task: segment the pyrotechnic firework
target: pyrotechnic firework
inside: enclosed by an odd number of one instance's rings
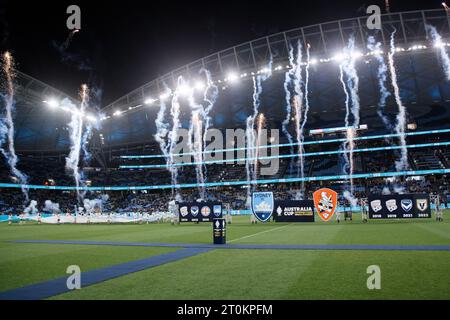
[[[344,169],[345,173],[350,174],[350,193],[347,197],[353,197],[353,183],[354,165],[353,154],[355,145],[354,141],[356,130],[359,126],[360,118],[360,106],[358,90],[359,86],[359,78],[355,66],[356,61],[359,56],[359,54],[355,47],[355,41],[352,36],[349,40],[348,45],[344,52],[344,58],[340,66],[340,80],[343,86],[346,98],[345,102],[346,106],[345,126],[347,127],[346,134],[346,141],[344,144],[344,148],[349,154],[344,153],[345,164]],[[352,123],[350,126],[350,114],[352,117]],[[347,77],[346,81],[344,81],[344,75]]]
[[[61,46],[61,48],[63,51],[67,50],[70,44],[71,43],[74,36],[80,30],[76,29],[73,29],[75,30],[70,31],[68,36],[64,42]]]
[[[306,123],[303,113],[303,100],[304,96],[301,88],[302,82],[302,49],[300,41],[298,41],[295,54],[294,52],[294,48],[290,47],[289,54],[290,70],[286,72],[284,86],[285,91],[286,113],[286,117],[282,124],[282,129],[291,145],[293,144],[293,139],[288,129],[289,122],[291,121],[291,114],[294,113],[294,122],[295,134],[298,146],[297,173],[298,177],[304,177],[304,159],[303,155],[304,151],[303,143],[304,137],[303,130]],[[302,182],[301,191],[296,196],[296,198],[303,198],[304,182]],[[308,68],[306,74],[309,80],[309,70]],[[291,146],[291,153],[294,152],[293,146]],[[307,104],[309,110],[309,101],[305,100]],[[307,90],[307,84],[305,81],[305,90]],[[307,51],[309,60],[309,47]],[[291,86],[293,90],[291,94]],[[309,62],[307,63],[309,69],[309,64]]]
[[[257,122],[256,141],[256,145],[254,162],[253,169],[253,175],[252,179],[257,181],[258,162],[259,152],[259,148],[261,144],[261,134],[265,124],[265,119],[264,114],[260,113],[258,117],[257,118]]]
[[[18,162],[19,160],[15,152],[14,137],[14,122],[13,118],[15,101],[14,100],[14,80],[15,76],[14,67],[14,61],[12,56],[9,52],[5,52],[2,57],[3,86],[5,91],[2,95],[5,107],[5,114],[0,119],[0,151],[4,156],[7,161],[11,174],[20,182],[22,191],[25,198],[26,204],[29,200],[28,191],[26,187],[28,177],[21,171],[17,167]],[[6,140],[8,144],[7,151],[4,147]]]
[[[83,140],[83,119],[89,98],[89,91],[87,85],[83,84],[81,87],[79,94],[81,101],[79,109],[67,99],[65,99],[61,102],[63,106],[73,109],[71,120],[69,124],[69,132],[71,145],[69,154],[66,158],[66,168],[72,172],[77,190],[77,199],[79,203],[82,203],[85,192],[80,190],[80,189],[84,184],[82,177],[82,173],[80,170],[80,158],[83,148],[87,154],[87,136]]]
[[[268,67],[262,70],[260,75],[253,76],[253,114],[248,117],[246,121],[246,131],[247,153],[246,167],[247,179],[249,183],[247,190],[247,199],[249,199],[252,191],[252,184],[250,183],[251,179],[255,176],[254,169],[250,159],[254,158],[256,153],[255,149],[256,139],[254,130],[255,122],[257,116],[259,112],[260,101],[260,97],[262,92],[262,82],[268,79],[272,74],[272,59],[271,57]]]
[[[447,81],[450,81],[450,59],[447,53],[446,48],[446,44],[442,41],[442,37],[441,36],[437,31],[435,27],[430,25],[426,25],[426,29],[430,34],[432,38],[434,46],[439,50],[440,55]]]
[[[201,110],[193,110],[192,112],[191,123],[189,131],[189,148],[194,157],[194,161],[196,164],[196,175],[200,197],[201,199],[205,199],[205,186],[204,188],[205,179],[203,173],[203,152],[202,148],[203,146],[202,131],[202,127]]]
[[[307,59],[305,70],[304,96],[305,104],[303,119],[300,129],[300,139],[299,146],[300,150],[299,155],[300,155],[299,159],[300,163],[300,177],[303,179],[304,177],[304,144],[303,146],[304,138],[304,131],[306,124],[308,120],[308,115],[310,107],[309,102],[309,78],[310,56],[310,45],[308,44],[306,49]],[[300,191],[296,196],[297,199],[304,199],[305,185],[304,179],[301,182],[301,187]]]
[[[218,88],[212,81],[210,72],[206,69],[202,68],[199,73],[204,73],[206,78],[206,86],[204,92],[203,99],[206,103],[206,107],[204,108],[203,115],[203,119],[205,120],[205,124],[203,138],[203,149],[205,149],[206,145],[207,133],[210,127],[211,118],[209,115],[216,102],[218,94]]]
[[[394,30],[391,35],[390,42],[390,51],[388,55],[388,62],[389,68],[392,87],[393,87],[395,100],[398,107],[397,122],[395,127],[395,131],[399,136],[399,140],[401,148],[401,154],[400,159],[396,161],[396,167],[397,171],[401,171],[406,169],[409,167],[407,158],[408,152],[406,145],[405,133],[406,119],[406,109],[401,100],[399,88],[397,80],[397,75],[394,62],[394,56],[396,51],[395,44],[395,35],[396,31]]]
[[[203,99],[206,104],[206,106],[203,111],[203,118],[205,122],[203,137],[203,150],[206,150],[207,136],[211,123],[211,119],[210,115],[209,115],[216,102],[218,95],[219,91],[217,86],[212,81],[210,72],[206,69],[202,68],[199,73],[205,73],[206,82],[206,86],[203,95]],[[207,167],[206,164],[203,168],[204,172],[204,178],[207,182]]]
[[[291,144],[290,149],[290,153],[292,154],[294,153],[293,140],[292,136],[289,131],[288,127],[291,120],[292,107],[291,106],[291,91],[290,86],[292,85],[292,81],[293,74],[295,67],[294,54],[294,50],[292,46],[290,46],[289,51],[289,64],[290,68],[285,74],[284,88],[285,92],[285,100],[286,114],[285,118],[282,123],[282,131],[286,136],[288,140],[289,144]]]
[[[179,97],[181,88],[185,86],[183,78],[179,75],[177,83],[177,87],[173,94],[172,98],[172,102],[171,106],[170,113],[172,117],[172,128],[168,136],[169,147],[168,150],[169,157],[168,164],[169,169],[171,173],[172,185],[177,185],[178,177],[178,167],[173,165],[174,163],[174,150],[176,146],[178,139],[178,132],[180,125],[180,106]],[[172,188],[172,196],[176,198],[176,199],[180,199],[180,195],[177,189]]]
[[[388,130],[392,132],[392,125],[389,119],[385,114],[385,110],[387,98],[391,95],[386,86],[387,76],[387,72],[388,68],[382,55],[381,46],[381,42],[376,42],[374,37],[370,36],[368,39],[368,48],[374,55],[378,63],[378,67],[377,74],[378,84],[380,92],[380,97],[378,103],[378,107],[377,114],[381,119]]]

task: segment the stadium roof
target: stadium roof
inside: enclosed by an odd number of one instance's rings
[[[284,116],[284,93],[282,85],[290,46],[300,41],[304,47],[311,45],[311,55],[318,63],[311,68],[311,88],[310,92],[311,112],[309,128],[315,128],[341,125],[344,117],[344,96],[339,81],[337,64],[329,61],[320,64],[320,59],[330,58],[347,45],[348,38],[353,35],[360,50],[365,51],[368,36],[372,35],[385,46],[388,46],[389,36],[396,29],[396,45],[406,50],[395,56],[403,102],[407,105],[411,117],[425,127],[442,127],[450,118],[449,113],[450,89],[443,75],[440,63],[432,47],[425,50],[410,50],[416,46],[430,43],[425,29],[425,23],[433,24],[444,38],[450,38],[450,20],[444,10],[426,10],[386,14],[382,15],[382,30],[369,30],[366,26],[367,16],[335,21],[299,28],[257,39],[213,54],[176,69],[136,89],[102,109],[107,118],[102,123],[102,128],[94,133],[93,143],[98,144],[104,139],[104,148],[152,141],[155,132],[154,121],[159,108],[158,97],[165,92],[165,87],[174,88],[177,77],[181,76],[193,83],[200,77],[199,72],[203,67],[210,71],[214,80],[221,90],[217,103],[213,110],[213,122],[216,127],[240,127],[250,111],[252,90],[251,75],[264,68],[272,56],[275,71],[273,76],[264,87],[261,109],[275,125]],[[50,112],[43,101],[51,97],[60,100],[66,97],[79,104],[75,99],[39,81],[19,72],[18,77],[16,125],[16,143],[18,151],[66,151],[69,145],[67,127],[70,117],[65,112]],[[362,121],[378,125],[376,109],[379,94],[376,79],[376,64],[368,59],[362,59],[358,64],[358,72],[362,80],[360,90]],[[234,86],[227,80],[231,71],[242,80]],[[388,111],[395,115],[395,104],[388,104]],[[182,126],[187,126],[189,121],[186,116]],[[185,116],[189,114],[189,109],[182,110]],[[119,110],[121,116],[112,116]],[[151,97],[153,103],[146,104]]]

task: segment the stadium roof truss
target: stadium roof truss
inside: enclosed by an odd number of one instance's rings
[[[309,44],[315,57],[329,57],[336,51],[345,47],[350,36],[354,35],[356,47],[366,48],[368,36],[372,36],[384,46],[388,46],[390,34],[396,29],[396,45],[417,44],[428,40],[425,24],[429,24],[434,26],[443,38],[448,38],[450,34],[450,19],[445,10],[437,9],[384,14],[381,16],[382,30],[369,30],[366,26],[367,16],[334,21],[298,28],[256,39],[218,52],[197,60],[174,70],[136,89],[105,107],[104,112],[108,114],[118,110],[126,110],[143,104],[148,97],[159,97],[166,86],[175,88],[178,76],[182,76],[186,79],[197,79],[201,68],[208,69],[214,79],[218,79],[228,72],[233,71],[239,73],[252,72],[267,65],[272,57],[274,63],[287,63],[290,46],[294,46],[299,40],[304,48]]]

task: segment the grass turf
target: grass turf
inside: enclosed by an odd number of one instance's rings
[[[268,250],[217,250],[111,280],[52,298],[55,299],[396,299],[450,299],[450,252],[393,251],[307,251]],[[42,225],[29,224],[9,226],[1,223],[0,228],[0,291],[65,275],[65,268],[70,264],[79,264],[84,271],[170,251],[166,248],[150,248],[37,244],[14,244],[7,241],[23,239],[166,242],[175,243],[211,243],[212,229],[210,224],[188,224],[173,226],[169,224],[127,225]],[[436,223],[433,219],[415,220],[372,221],[363,225],[356,214],[354,220],[340,223],[280,224],[271,223],[251,225],[248,217],[235,217],[227,232],[229,243],[281,244],[366,244],[389,245],[450,245],[450,233],[449,212],[445,212],[443,223]],[[366,267],[374,264],[379,265],[382,273],[382,290],[368,290],[366,286]]]

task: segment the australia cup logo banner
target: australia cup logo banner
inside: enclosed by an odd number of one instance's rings
[[[274,198],[272,192],[254,192],[252,195],[252,211],[256,218],[262,222],[268,221],[271,216],[274,209]]]
[[[312,200],[275,200],[275,209],[273,215],[275,222],[314,222],[314,204]]]
[[[335,212],[337,205],[337,200],[338,194],[334,190],[326,188],[322,188],[313,193],[314,205],[318,214],[323,221],[329,221]]]

